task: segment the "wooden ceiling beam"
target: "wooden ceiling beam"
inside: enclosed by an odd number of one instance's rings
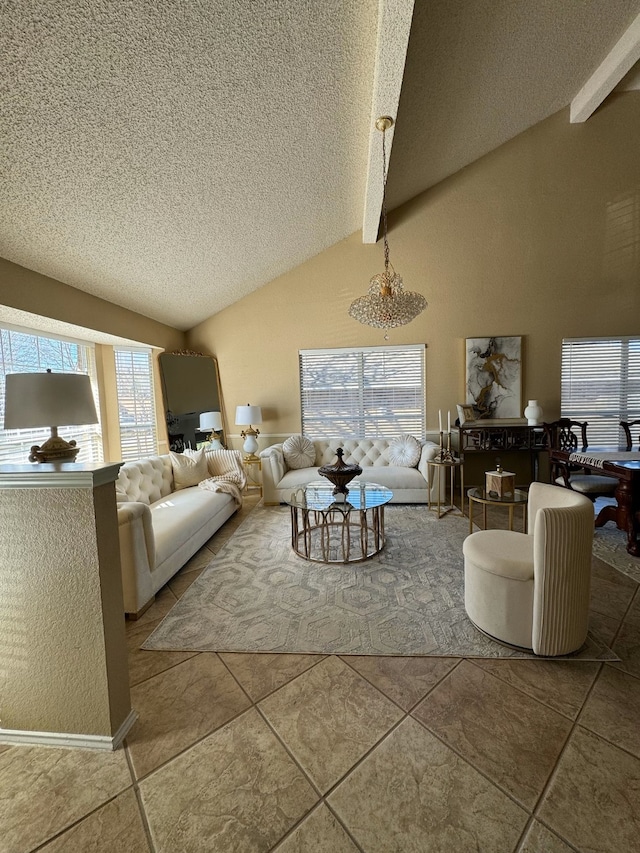
[[[570,123],[585,122],[600,105],[640,58],[640,13],[576,95],[570,104]]]
[[[376,119],[381,116],[390,116],[396,120],[413,12],[414,0],[379,0],[377,40],[373,88],[363,225],[363,243],[377,243],[383,197],[382,174],[382,134],[375,126]],[[389,164],[396,124],[385,135],[385,145]]]

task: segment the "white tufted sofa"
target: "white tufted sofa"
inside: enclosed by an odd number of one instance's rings
[[[171,458],[168,454],[122,464],[116,484],[116,493],[125,612],[136,618],[153,602],[156,593],[221,526],[238,509],[231,494],[206,490],[194,486],[174,491],[174,479]]]
[[[295,490],[314,480],[324,479],[318,474],[318,467],[334,464],[337,460],[336,452],[339,447],[344,451],[343,461],[348,464],[356,463],[362,467],[363,473],[352,482],[374,482],[391,489],[394,494],[392,503],[427,503],[429,499],[427,461],[434,458],[439,450],[438,445],[430,441],[420,441],[421,449],[420,459],[415,467],[394,466],[389,460],[390,439],[349,439],[334,438],[323,440],[314,440],[316,455],[315,466],[289,470],[286,462],[282,443],[272,445],[261,452],[263,495],[265,505],[275,505],[286,501]]]

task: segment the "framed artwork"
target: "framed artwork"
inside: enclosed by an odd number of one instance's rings
[[[473,405],[457,404],[456,408],[460,425],[470,421],[474,421],[478,419],[479,415],[476,411]]]
[[[466,404],[474,407],[478,419],[522,418],[522,338],[518,336],[506,337],[466,338]]]

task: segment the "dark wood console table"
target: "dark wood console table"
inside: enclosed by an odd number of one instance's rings
[[[546,449],[544,431],[542,426],[530,426],[525,419],[499,419],[491,420],[468,421],[457,427],[459,438],[459,452],[462,458],[466,453],[489,452],[498,454],[516,451],[529,453],[531,460],[531,480],[536,480],[538,476],[538,456],[539,452]]]

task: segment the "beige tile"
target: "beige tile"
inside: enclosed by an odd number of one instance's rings
[[[517,853],[573,853],[573,849],[566,844],[557,836],[539,822],[534,820],[528,829],[523,840],[522,844],[518,849]]]
[[[177,664],[194,656],[198,652],[150,651],[146,651],[140,648],[147,638],[162,620],[139,624],[133,623],[134,627],[128,629],[126,635],[128,650],[129,680],[132,686],[168,669]]]
[[[480,851],[487,853],[509,853],[513,851],[527,821],[527,813],[412,718],[407,718],[365,758],[363,762],[329,795],[328,802],[362,849],[372,853],[462,853]]]
[[[613,645],[612,649],[621,660],[610,665],[640,678],[640,621],[635,610],[624,621]]]
[[[203,740],[140,783],[140,792],[157,853],[188,853],[198,851],[265,853],[309,811],[317,801],[317,795],[276,737],[255,710],[251,710]]]
[[[220,653],[219,655],[254,702],[258,701],[285,684],[323,659],[323,655],[283,654],[266,654]]]
[[[615,744],[631,752],[640,758],[640,679],[608,666],[604,666],[600,675],[579,719],[580,724]]]
[[[355,669],[366,679],[406,711],[410,710],[421,699],[459,662],[459,658],[413,657],[348,656],[343,660]]]
[[[225,723],[248,707],[251,703],[215,653],[202,653],[132,688],[131,693],[132,706],[139,714],[139,719],[127,739],[128,746],[137,778],[140,778]]]
[[[561,758],[551,784],[538,811],[539,819],[557,832],[573,846],[582,851],[612,851],[629,853],[640,850],[640,760],[577,725]]]
[[[474,660],[473,663],[571,719],[575,719],[602,665],[597,662],[532,660]]]
[[[144,829],[137,799],[133,790],[129,789],[70,829],[53,841],[41,848],[42,853],[150,853],[150,846]]]
[[[167,585],[166,585],[158,591],[154,602],[144,613],[138,620],[126,620],[129,627],[151,622],[156,622],[164,618],[170,611],[177,601],[176,597]]]
[[[606,563],[594,557],[592,563],[591,594],[591,610],[614,619],[619,619],[623,617],[637,588],[637,583]]]
[[[274,853],[358,853],[358,849],[332,813],[326,806],[322,805],[315,810],[279,845],[274,849]]]
[[[640,585],[639,585],[631,605],[625,617],[625,622],[640,625]]]
[[[169,581],[168,585],[172,592],[176,597],[179,600],[204,570],[204,568],[200,568],[198,569],[192,569],[191,571],[177,574]],[[209,551],[209,559],[211,559],[211,555]]]
[[[555,764],[571,728],[571,721],[467,661],[463,662],[439,684],[413,712],[414,716],[455,749],[465,758],[529,809],[533,808]]]
[[[377,690],[336,657],[329,657],[262,701],[259,706],[292,753],[321,790],[325,791],[338,781],[350,767],[370,749],[402,716],[402,712]]]
[[[589,620],[589,630],[592,632],[607,645],[611,645],[620,627],[622,621],[622,617],[612,618],[596,612],[590,609]]]
[[[109,752],[99,750],[17,746],[0,753],[0,849],[4,853],[24,853],[45,842],[130,786],[132,781],[124,750]]]

